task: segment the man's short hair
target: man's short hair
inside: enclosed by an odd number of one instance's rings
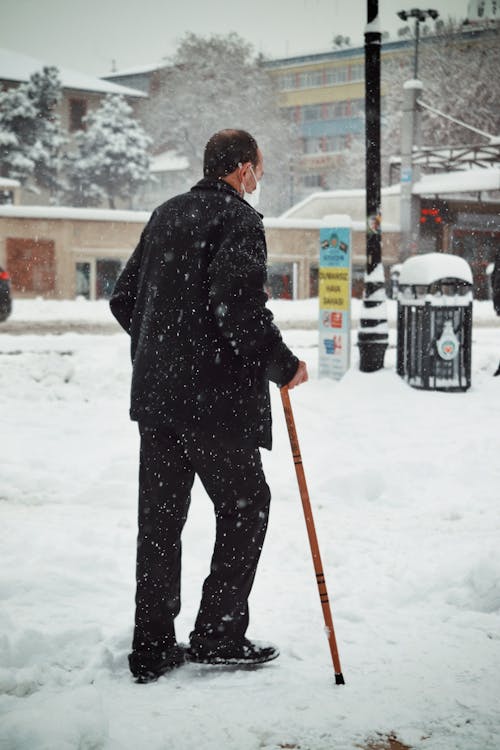
[[[258,163],[258,146],[256,141],[247,131],[234,129],[224,129],[214,134],[207,143],[204,154],[204,165],[203,169],[204,177],[213,178],[223,177],[233,172],[240,163],[251,162],[254,167]]]

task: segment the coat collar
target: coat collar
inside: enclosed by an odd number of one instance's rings
[[[243,199],[236,189],[235,189],[224,180],[220,179],[207,178],[203,178],[191,188],[192,191],[197,190],[215,190],[227,193],[238,199],[258,214],[262,220],[263,215],[249,204],[248,202]]]

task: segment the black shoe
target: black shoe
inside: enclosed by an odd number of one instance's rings
[[[497,369],[493,375],[496,376],[500,376],[500,363]]]
[[[186,657],[185,649],[178,645],[176,645],[166,651],[157,653],[133,651],[129,656],[129,668],[137,683],[143,684],[155,681],[164,674],[180,666],[185,663]]]
[[[264,663],[276,659],[279,655],[279,649],[271,644],[257,641],[253,642],[245,638],[237,641],[225,638],[211,640],[193,636],[186,652],[187,661],[204,664],[221,665],[250,665]]]

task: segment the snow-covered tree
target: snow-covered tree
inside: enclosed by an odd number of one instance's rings
[[[61,88],[57,68],[53,67],[45,67],[42,71],[33,74],[27,83],[0,93],[0,174],[20,180],[22,184],[32,188],[46,188],[54,195],[61,186],[59,175],[62,166],[61,155],[65,140],[61,128],[59,118],[55,111],[61,96]]]
[[[423,84],[421,98],[424,102],[465,123],[495,136],[500,132],[500,111],[495,104],[498,98],[496,94],[500,56],[498,28],[478,36],[466,35],[455,22],[449,21],[438,26],[435,35],[429,35],[420,43],[418,76]],[[387,166],[389,157],[400,152],[400,132],[404,82],[413,77],[413,55],[403,57],[382,58],[382,77],[385,94],[383,139],[383,165]],[[466,143],[485,143],[484,139],[442,117],[423,110],[421,117],[421,144],[425,146],[439,146],[460,145]]]
[[[31,151],[35,138],[37,119],[37,113],[34,105],[27,95],[26,86],[21,86],[0,93],[0,173],[4,176],[19,180],[24,184],[34,173],[34,161],[31,157]]]
[[[156,151],[175,149],[179,155],[187,157],[191,168],[186,181],[186,189],[201,177],[204,146],[214,132],[229,127],[246,129],[254,135],[264,155],[265,176],[262,183],[261,206],[266,212],[278,212],[289,206],[290,166],[299,155],[297,135],[293,126],[279,108],[278,93],[268,72],[261,64],[261,59],[254,57],[252,47],[235,33],[203,37],[189,32],[182,40],[170,65],[162,71],[158,87],[145,105],[144,121],[149,132],[153,135]]]
[[[349,146],[340,152],[330,170],[326,175],[325,188],[330,190],[341,189],[363,188],[365,184],[365,143],[364,134],[363,133],[351,138]]]
[[[135,191],[149,179],[150,159],[148,153],[151,141],[137,121],[132,116],[132,109],[122,96],[109,94],[103,101],[99,109],[88,114],[84,120],[86,129],[76,134],[77,151],[69,156],[68,171],[69,190],[67,197],[74,205],[98,205],[104,200],[108,200],[110,208],[115,208],[117,199],[122,199],[130,203]]]
[[[63,149],[68,140],[62,131],[59,115],[54,112],[62,97],[62,89],[57,67],[45,67],[42,72],[33,74],[27,86],[27,92],[37,111],[37,137],[33,150],[35,167],[34,172],[34,178],[39,186],[48,189],[52,196],[56,195],[62,188],[61,172],[64,162]]]

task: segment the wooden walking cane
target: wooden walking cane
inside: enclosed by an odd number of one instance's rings
[[[336,685],[345,684],[342,673],[327,590],[311,507],[294,419],[289,395],[288,386],[284,385],[280,390],[291,447],[299,488],[314,566],[319,594],[325,623],[325,628],[328,639],[335,675]]]

